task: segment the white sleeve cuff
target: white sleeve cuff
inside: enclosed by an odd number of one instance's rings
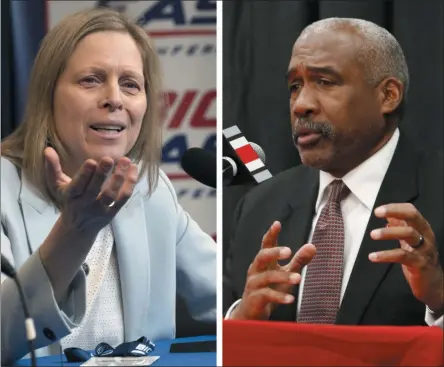
[[[444,315],[435,313],[432,311],[427,307],[426,306],[425,322],[430,326],[437,326],[444,329]]]
[[[226,313],[225,318],[226,319],[230,319],[230,315],[232,312],[238,305],[242,300],[243,299],[240,299],[238,300],[232,304]]]

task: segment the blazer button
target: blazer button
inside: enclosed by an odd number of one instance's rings
[[[90,270],[90,269],[87,263],[83,263],[82,266],[83,269],[86,275],[88,275]]]
[[[52,341],[55,341],[56,339],[56,337],[54,333],[51,329],[47,328],[44,328],[43,331],[44,336],[48,339]]]

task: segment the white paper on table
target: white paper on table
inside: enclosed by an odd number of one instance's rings
[[[157,356],[147,356],[145,357],[93,357],[86,362],[80,366],[149,366],[161,357]]]

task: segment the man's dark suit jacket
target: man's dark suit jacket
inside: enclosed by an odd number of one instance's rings
[[[260,249],[262,237],[276,219],[282,222],[282,230],[279,236],[279,245],[289,246],[294,254],[308,239],[312,223],[318,191],[319,177],[319,170],[300,165],[283,172],[248,192],[240,202],[236,210],[233,226],[233,235],[227,260],[224,269],[224,312],[231,304],[242,296],[248,268]],[[425,306],[414,297],[399,264],[376,264],[369,261],[367,256],[372,252],[386,250],[399,247],[399,241],[376,241],[371,239],[369,233],[374,229],[384,227],[387,221],[375,217],[372,211],[358,255],[336,320],[336,324],[361,325],[425,325]],[[376,200],[374,208],[387,203],[412,203],[428,221],[433,228],[440,254],[441,265],[444,265],[443,222],[443,158],[441,152],[429,153],[418,149],[401,133],[395,153],[384,179]],[[271,320],[295,321],[298,287],[294,288],[295,303],[288,305],[279,305],[271,315]]]

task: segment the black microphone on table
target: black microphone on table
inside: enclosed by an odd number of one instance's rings
[[[258,184],[272,177],[265,165],[265,154],[263,150],[259,145],[247,141],[236,125],[223,130],[223,149],[222,166],[223,186],[229,186],[240,185],[250,183]],[[216,164],[217,158],[215,153],[199,148],[190,148],[184,154],[181,161],[181,165],[184,171],[193,178],[203,184],[216,189],[217,183]]]
[[[14,268],[9,262],[4,255],[1,255],[1,271],[10,278],[13,279],[17,287],[22,305],[24,313],[25,319],[25,323],[26,337],[28,341],[30,356],[31,354],[31,359],[32,367],[37,366],[36,362],[36,358],[34,345],[34,341],[36,338],[36,332],[33,319],[31,317],[27,305],[23,290]]]

